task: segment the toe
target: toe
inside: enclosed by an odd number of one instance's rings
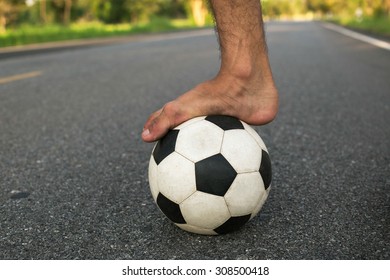
[[[152,114],[147,121],[144,127],[142,134],[142,139],[146,142],[152,142],[156,141],[161,138],[167,133],[169,129],[173,128],[175,122],[174,118],[175,114],[171,112],[173,111],[169,102],[161,109]]]
[[[144,129],[142,133],[142,139],[146,142],[153,142],[159,139],[165,135],[169,129],[170,128],[169,123],[169,122],[166,117],[165,114],[162,113],[156,117],[152,120],[150,121],[148,125],[144,127]]]
[[[160,115],[163,109],[161,109],[151,114],[147,120],[144,125],[143,131],[147,130],[158,116]]]

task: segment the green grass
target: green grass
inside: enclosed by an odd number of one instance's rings
[[[347,27],[353,28],[359,30],[366,31],[375,34],[387,36],[390,36],[390,17],[381,17],[377,18],[371,17],[364,17],[360,20],[355,19],[357,18],[341,18],[336,20],[336,22]]]
[[[12,29],[8,30],[4,33],[0,33],[0,47],[23,45],[37,43],[50,42],[66,40],[90,38],[96,38],[112,36],[118,36],[143,33],[153,33],[181,29],[185,29],[196,28],[195,24],[190,20],[184,19],[171,20],[166,18],[153,18],[148,22],[136,24],[122,23],[124,24],[105,24],[98,22],[90,22],[74,23],[68,26],[58,25],[31,26],[27,25],[21,26],[16,29]]]

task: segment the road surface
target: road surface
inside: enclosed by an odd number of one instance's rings
[[[0,259],[389,259],[390,205],[390,126],[390,52],[324,28],[320,23],[311,22],[299,23],[267,23],[267,33],[271,64],[280,93],[280,109],[277,119],[271,124],[257,128],[267,145],[272,159],[274,175],[270,197],[259,215],[238,232],[221,236],[200,236],[185,232],[174,226],[159,212],[150,195],[147,177],[147,168],[152,145],[143,143],[139,137],[148,114],[198,83],[215,75],[220,65],[217,42],[211,30],[195,31],[164,36],[150,36],[141,40],[84,48],[63,49],[51,52],[15,55],[0,60]]]

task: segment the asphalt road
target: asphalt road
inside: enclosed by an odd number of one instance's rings
[[[87,48],[64,49],[53,52],[14,56],[0,60],[0,226],[0,259],[389,259],[390,205],[390,126],[390,52],[323,28],[320,23],[267,23],[267,33],[270,57],[281,100],[279,115],[274,122],[258,129],[268,147],[273,164],[274,178],[269,199],[258,216],[237,232],[221,236],[201,236],[184,232],[170,223],[157,209],[149,192],[147,168],[152,145],[143,143],[140,138],[142,127],[149,113],[198,83],[215,75],[219,66],[218,46],[213,31],[179,33],[168,36],[151,36],[141,40]]]

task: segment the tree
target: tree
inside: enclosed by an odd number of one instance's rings
[[[127,10],[129,14],[131,22],[137,22],[149,19],[152,15],[157,14],[160,9],[167,1],[165,0],[127,0],[126,3]]]
[[[68,25],[70,23],[71,17],[72,0],[65,0],[64,10],[64,14],[63,18],[64,24]]]
[[[46,23],[47,21],[46,3],[46,0],[40,0],[40,15],[42,23]]]
[[[7,20],[7,16],[11,8],[10,4],[3,0],[0,0],[0,34],[5,32],[6,28]]]
[[[203,26],[205,25],[206,17],[208,10],[207,11],[207,6],[204,0],[190,0],[190,2],[191,14],[193,18],[196,25],[199,26]]]
[[[316,12],[320,12],[321,14],[325,14],[329,13],[332,9],[333,0],[307,0],[307,7],[309,11]]]
[[[161,16],[171,18],[185,18],[187,15],[186,6],[186,2],[187,4],[188,0],[161,0],[158,11],[155,13],[159,16]]]
[[[18,14],[24,7],[25,9],[25,4],[24,0],[0,0],[0,33],[1,33],[5,32],[7,25],[18,19]]]

